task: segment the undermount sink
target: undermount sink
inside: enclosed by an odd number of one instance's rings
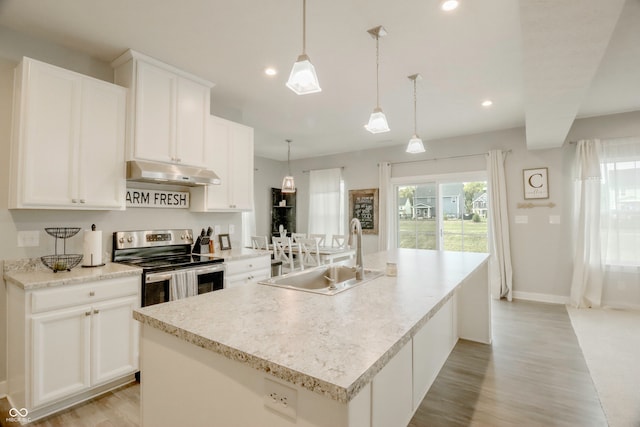
[[[258,282],[260,284],[328,295],[333,295],[367,282],[383,275],[381,270],[364,269],[363,276],[361,280],[356,279],[356,272],[355,268],[342,265],[319,266],[311,269],[294,272],[262,281]]]

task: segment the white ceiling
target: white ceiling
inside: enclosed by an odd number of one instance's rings
[[[407,76],[420,72],[424,80],[418,83],[418,132],[424,141],[522,126],[526,126],[527,146],[531,149],[562,146],[574,118],[640,110],[640,0],[463,0],[458,10],[446,14],[439,9],[439,0],[307,0],[307,52],[318,73],[323,92],[299,97],[284,86],[293,63],[302,50],[302,0],[183,0],[179,1],[141,0],[0,0],[0,25],[63,45],[109,62],[129,47],[217,83],[211,94],[216,110],[231,112],[256,130],[256,155],[282,160],[286,159],[286,138],[292,139],[292,159],[407,143],[413,132],[413,86]],[[375,105],[375,43],[366,30],[382,24],[390,34],[380,40],[380,103],[387,116],[392,132],[373,135],[362,128]],[[270,78],[263,73],[265,66],[274,66],[280,73]],[[494,100],[491,109],[479,106],[484,99]]]

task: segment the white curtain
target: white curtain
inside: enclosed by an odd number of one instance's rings
[[[391,164],[388,162],[381,162],[379,165],[379,208],[378,231],[378,250],[386,250],[390,248],[393,241],[393,233],[390,226],[393,222],[394,209],[393,194],[391,190]]]
[[[313,234],[344,234],[344,206],[343,195],[341,190],[342,172],[341,168],[331,168],[333,169],[314,170],[310,170],[309,198],[309,210],[308,233]]]
[[[601,141],[601,157],[600,161],[602,174],[601,215],[601,226],[602,258],[605,265],[632,267],[640,267],[640,138],[618,138]]]
[[[507,208],[507,192],[504,168],[505,154],[500,150],[490,150],[487,157],[489,215],[489,241],[490,245],[489,278],[492,296],[496,299],[505,298],[510,302],[512,299],[512,268],[510,248],[509,222]]]
[[[576,178],[574,186],[575,244],[574,267],[571,287],[570,304],[578,308],[602,306],[604,289],[615,284],[606,282],[605,267],[614,270],[627,267],[637,268],[640,264],[640,138],[621,138],[608,140],[579,140],[576,149]]]
[[[576,179],[574,185],[574,215],[575,241],[574,267],[571,286],[570,301],[573,307],[599,307],[601,304],[603,275],[601,259],[600,232],[601,173],[600,168],[600,156],[601,146],[599,140],[581,140],[577,142],[576,153]]]

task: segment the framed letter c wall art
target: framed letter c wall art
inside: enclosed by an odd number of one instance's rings
[[[535,169],[524,169],[523,172],[524,199],[549,199],[548,176],[548,168],[537,168]]]

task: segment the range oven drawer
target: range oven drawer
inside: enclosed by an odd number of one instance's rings
[[[142,307],[163,303],[171,300],[171,283],[173,275],[172,271],[164,271],[156,273],[148,273],[144,276],[142,288],[142,298],[141,303]],[[197,281],[197,293],[201,294],[218,290],[223,289],[224,283],[225,268],[223,264],[201,266],[193,269],[196,273]]]

